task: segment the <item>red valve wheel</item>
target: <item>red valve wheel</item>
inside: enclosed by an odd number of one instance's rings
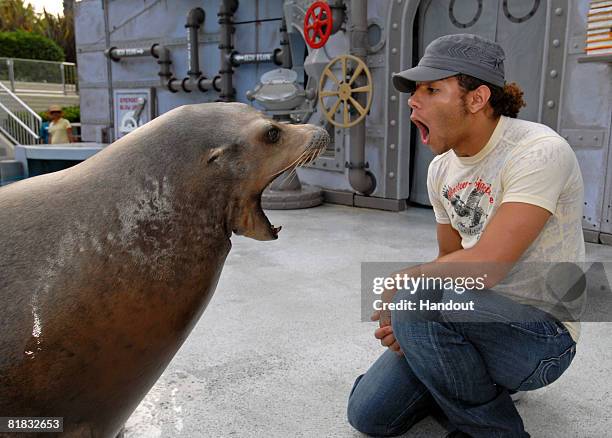
[[[322,1],[315,1],[308,9],[305,15],[304,24],[304,33],[306,42],[311,48],[316,49],[320,48],[325,45],[331,35],[332,25],[332,19],[331,10],[328,4]]]

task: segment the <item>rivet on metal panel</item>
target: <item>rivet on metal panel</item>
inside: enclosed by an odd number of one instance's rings
[[[397,3],[400,4],[402,3],[402,0],[397,0]]]
[[[552,42],[552,45],[557,48],[560,46],[560,41],[558,39],[554,39]]]
[[[599,139],[599,138],[600,137],[596,136],[593,138],[596,143]]]
[[[396,125],[396,121],[395,120],[391,120],[390,123],[391,126],[395,126]]]
[[[397,23],[393,23],[392,26],[393,29],[397,29],[398,28],[398,24]]]
[[[396,48],[392,48],[391,52],[394,54],[398,53],[397,52],[397,49]]]
[[[394,150],[396,146],[395,144],[390,144],[389,148],[392,150]]]
[[[397,96],[393,95],[390,97],[391,101],[395,101],[397,100]]]
[[[336,132],[336,134],[340,135],[342,131],[339,129],[337,129]]]
[[[340,148],[336,148],[336,152],[340,152],[342,150]]]
[[[547,107],[551,109],[555,107],[555,102],[553,100],[549,100],[548,102],[547,100]]]
[[[583,136],[580,136],[579,135],[578,140],[582,141],[583,140]]]
[[[337,162],[336,164],[336,168],[339,168],[340,166]]]
[[[561,8],[556,8],[555,11],[555,15],[560,16],[563,14],[563,9]]]
[[[323,167],[327,167],[327,163],[325,161],[322,165]]]
[[[552,70],[550,71],[550,75],[552,78],[556,78],[558,76],[558,72],[556,70]]]
[[[389,178],[393,179],[395,176],[394,172],[389,172],[388,177],[389,175]]]

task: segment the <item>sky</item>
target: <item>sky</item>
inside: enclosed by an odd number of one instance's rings
[[[31,4],[36,12],[42,12],[44,7],[48,12],[56,15],[59,14],[63,14],[63,0],[26,0],[25,3]]]

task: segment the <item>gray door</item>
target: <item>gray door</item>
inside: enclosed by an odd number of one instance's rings
[[[418,18],[419,31],[417,45],[418,58],[422,56],[427,45],[439,36],[461,33],[472,33],[496,41],[502,45],[506,54],[505,67],[507,82],[517,82],[524,92],[527,105],[518,116],[523,119],[537,121],[539,116],[540,94],[546,23],[546,1],[534,0],[426,0],[421,3]],[[410,200],[423,205],[430,205],[426,185],[427,170],[433,156],[428,147],[421,142],[420,138],[417,134],[413,140],[414,154],[410,195]]]

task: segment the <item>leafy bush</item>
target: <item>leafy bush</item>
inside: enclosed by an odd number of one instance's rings
[[[80,122],[80,106],[69,106],[62,108],[63,112],[63,118],[67,119],[70,123],[76,123]],[[50,120],[47,115],[46,111],[38,113],[45,122]]]
[[[0,57],[34,59],[54,61],[64,61],[64,52],[60,46],[50,39],[38,34],[26,32],[22,30],[18,30],[13,32],[0,32]]]
[[[64,115],[63,117],[72,123],[75,123],[80,122],[80,107],[78,106],[71,106],[67,107],[63,108]]]

